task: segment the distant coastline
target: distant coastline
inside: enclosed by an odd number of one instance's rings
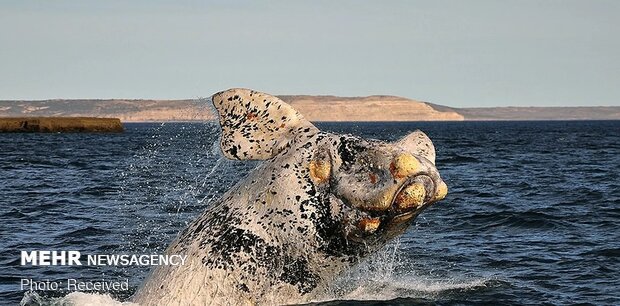
[[[298,95],[281,95],[280,98],[291,105],[311,121],[461,121],[524,120],[620,120],[620,107],[501,107],[479,108],[457,108],[394,96],[343,97],[333,96]],[[118,118],[123,122],[177,122],[215,120],[216,118],[207,99],[163,100],[93,99],[54,99],[33,101],[19,100],[0,100],[0,118],[13,117],[85,117]]]

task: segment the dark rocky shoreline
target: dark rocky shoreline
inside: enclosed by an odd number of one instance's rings
[[[72,117],[13,117],[11,118],[0,118],[0,133],[22,133],[26,132],[39,133],[54,133],[58,132],[67,133],[92,132],[107,133],[119,133],[125,130],[119,118]]]

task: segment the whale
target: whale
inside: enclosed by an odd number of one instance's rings
[[[225,158],[240,161],[258,160],[262,162],[242,180],[211,204],[177,236],[167,249],[165,254],[187,256],[184,266],[156,266],[130,300],[141,305],[276,305],[312,302],[321,297],[336,278],[404,232],[422,211],[446,197],[448,190],[435,165],[435,146],[423,131],[415,130],[397,141],[389,142],[321,131],[292,107],[275,96],[250,89],[234,88],[215,93],[210,99],[217,112],[221,130],[220,149]]]

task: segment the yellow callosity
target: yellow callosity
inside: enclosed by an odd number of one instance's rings
[[[445,182],[441,181],[437,187],[434,199],[433,200],[433,201],[437,201],[441,200],[445,198],[448,192],[448,188]]]
[[[386,190],[382,195],[374,200],[364,203],[361,207],[364,209],[374,211],[384,211],[390,208],[393,200],[393,196],[397,191],[398,187],[397,185],[393,185]]]
[[[331,165],[327,162],[320,160],[312,160],[308,166],[311,178],[315,184],[320,184],[325,182],[329,180],[331,169]]]
[[[362,219],[358,224],[358,228],[368,233],[372,233],[376,231],[378,228],[380,224],[380,219],[378,218],[368,218],[366,219]]]
[[[390,172],[394,178],[404,178],[409,176],[418,172],[421,166],[419,160],[412,155],[407,153],[399,155],[394,159],[390,165]]]
[[[423,204],[426,195],[426,191],[424,185],[420,183],[414,183],[406,187],[396,196],[395,203],[396,207],[400,210],[405,210],[418,207]]]

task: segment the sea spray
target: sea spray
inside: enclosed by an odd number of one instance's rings
[[[325,295],[317,301],[343,300],[389,300],[401,298],[433,298],[443,292],[454,290],[472,290],[492,285],[496,280],[492,277],[467,277],[457,276],[440,278],[431,274],[422,274],[414,269],[414,263],[402,252],[400,239],[396,239],[374,255],[359,264],[336,279],[328,289]]]
[[[35,292],[30,291],[25,293],[20,303],[20,306],[139,306],[138,304],[127,302],[123,302],[116,300],[107,294],[106,294],[75,292],[70,293],[63,297],[48,297],[42,296]]]

